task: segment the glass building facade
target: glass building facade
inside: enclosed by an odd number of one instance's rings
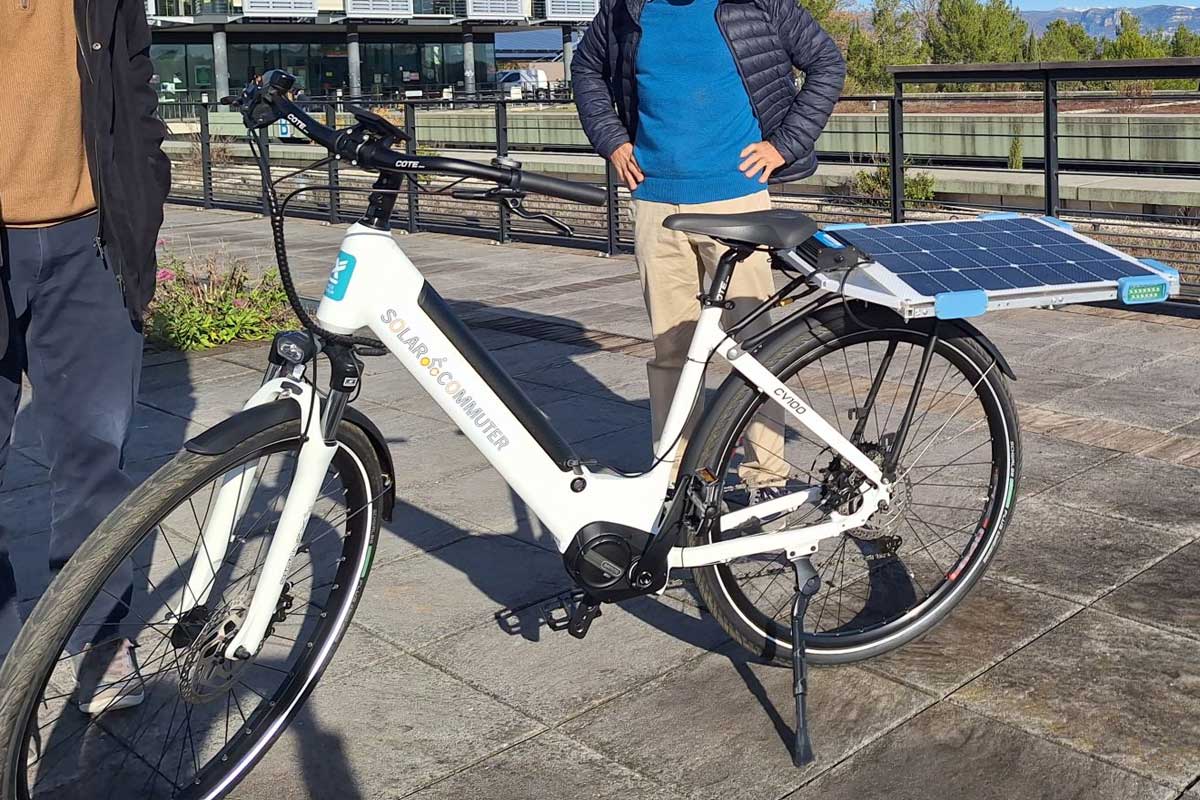
[[[453,35],[431,36],[399,33],[393,36],[361,33],[359,47],[361,92],[366,95],[403,96],[407,90],[435,94],[447,87],[460,90],[465,87],[464,48],[462,40],[453,41]],[[322,41],[285,41],[283,36],[237,34],[231,25],[227,37],[228,84],[232,92],[268,69],[282,68],[296,75],[298,85],[310,96],[333,95],[351,90],[349,47],[345,36],[321,35]],[[179,31],[168,35],[156,31],[151,51],[161,99],[198,100],[201,94],[216,92],[217,80],[211,32],[184,37]],[[492,36],[474,36],[475,85],[478,90],[493,88],[496,70]]]

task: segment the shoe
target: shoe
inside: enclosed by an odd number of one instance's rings
[[[120,639],[96,645],[88,645],[82,653],[76,676],[77,683],[76,702],[81,712],[92,715],[134,707],[144,702],[144,686],[134,653],[134,645],[128,639]]]

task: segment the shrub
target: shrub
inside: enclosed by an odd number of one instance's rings
[[[147,334],[152,340],[172,348],[187,351],[207,349],[234,341],[253,341],[267,339],[294,323],[289,303],[277,276],[271,272],[258,279],[253,278],[244,263],[236,260],[223,267],[216,258],[210,258],[197,268],[179,259],[167,256],[161,259],[157,277],[158,286],[147,317]]]
[[[846,187],[850,194],[863,198],[886,200],[890,197],[890,167],[885,163],[870,169],[859,170],[852,175]],[[935,179],[931,173],[917,172],[907,168],[904,172],[904,195],[906,200],[927,201],[934,199]]]
[[[1014,136],[1011,141],[1008,156],[1008,169],[1019,170],[1023,169],[1023,145],[1020,136]]]

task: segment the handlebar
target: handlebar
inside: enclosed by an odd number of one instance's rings
[[[394,139],[387,135],[382,142],[356,138],[346,131],[338,131],[320,123],[288,99],[285,93],[291,88],[294,78],[281,70],[272,70],[263,76],[263,86],[248,86],[242,97],[230,104],[240,107],[248,127],[252,129],[265,127],[280,119],[286,119],[306,136],[338,157],[352,161],[365,168],[385,172],[413,172],[440,173],[492,182],[509,189],[536,193],[576,202],[599,206],[608,202],[608,192],[603,188],[565,180],[513,167],[485,165],[461,159],[398,152],[385,145]]]

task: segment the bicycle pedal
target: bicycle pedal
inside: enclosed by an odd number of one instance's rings
[[[544,602],[540,606],[541,617],[549,629],[556,631],[568,629],[576,609],[583,602],[585,595],[581,590],[572,590],[561,594]]]

